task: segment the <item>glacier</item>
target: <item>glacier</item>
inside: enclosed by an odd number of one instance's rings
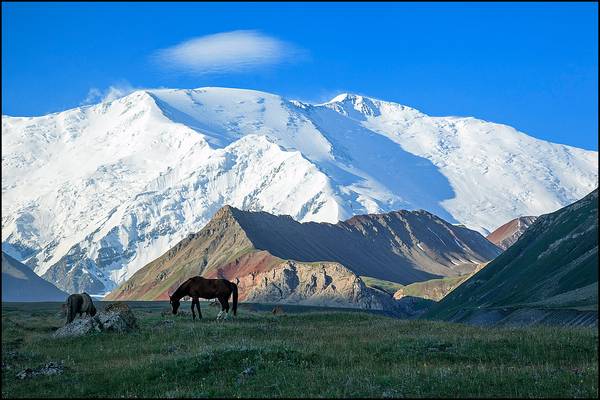
[[[400,209],[424,209],[450,221],[486,234],[507,221],[523,215],[537,215],[552,212],[585,196],[598,186],[598,153],[536,139],[511,127],[470,117],[433,117],[405,105],[344,93],[323,104],[309,104],[254,90],[218,88],[141,90],[116,100],[37,117],[2,116],[2,250],[33,268],[35,272],[64,290],[99,294],[108,292],[189,234],[200,230],[221,206],[229,204],[240,209],[290,215],[298,221],[336,222],[358,214],[384,212]]]

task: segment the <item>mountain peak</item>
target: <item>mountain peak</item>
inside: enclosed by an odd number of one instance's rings
[[[357,95],[349,93],[341,93],[336,96],[324,104],[333,103],[338,103],[346,101],[350,101],[356,98],[358,96]]]
[[[378,117],[383,116],[387,117],[395,115],[399,115],[412,118],[423,115],[419,110],[394,102],[386,101],[362,95],[350,93],[341,93],[325,103],[318,105],[332,109],[341,114],[354,119],[363,120],[367,117]]]
[[[214,215],[212,219],[214,220],[221,219],[235,218],[235,215],[234,210],[237,211],[239,210],[230,205],[226,204],[227,205],[222,206]]]

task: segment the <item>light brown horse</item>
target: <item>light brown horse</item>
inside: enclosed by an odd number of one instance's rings
[[[236,284],[224,279],[206,279],[200,276],[195,276],[182,283],[173,294],[169,296],[173,314],[177,314],[181,298],[189,295],[192,299],[192,304],[191,309],[194,321],[196,317],[194,310],[194,306],[196,306],[200,318],[202,318],[202,314],[200,309],[199,298],[210,299],[217,298],[221,305],[222,309],[217,316],[217,320],[221,319],[225,313],[224,319],[227,319],[229,310],[229,297],[233,294],[233,315],[235,316],[237,312],[238,296],[238,288]]]

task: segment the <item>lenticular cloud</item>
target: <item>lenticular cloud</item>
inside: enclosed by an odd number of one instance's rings
[[[299,55],[299,50],[292,45],[252,30],[241,30],[214,34],[195,38],[183,42],[175,46],[157,51],[153,57],[164,67],[188,73],[199,74],[241,72],[263,66],[273,65],[292,60]]]

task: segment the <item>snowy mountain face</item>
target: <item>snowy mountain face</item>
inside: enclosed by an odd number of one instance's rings
[[[549,213],[582,197],[598,186],[598,153],[534,139],[510,127],[470,118],[428,116],[406,106],[344,93],[326,104],[310,105],[257,91],[217,88],[189,90],[162,90],[138,91],[120,99],[39,117],[2,117],[2,250],[33,268],[40,275],[66,291],[108,292],[190,233],[199,231],[222,205],[229,204],[240,209],[290,215],[298,221],[336,222],[357,214],[386,212],[401,209],[425,209],[453,223],[463,224],[484,234],[514,217]]]

